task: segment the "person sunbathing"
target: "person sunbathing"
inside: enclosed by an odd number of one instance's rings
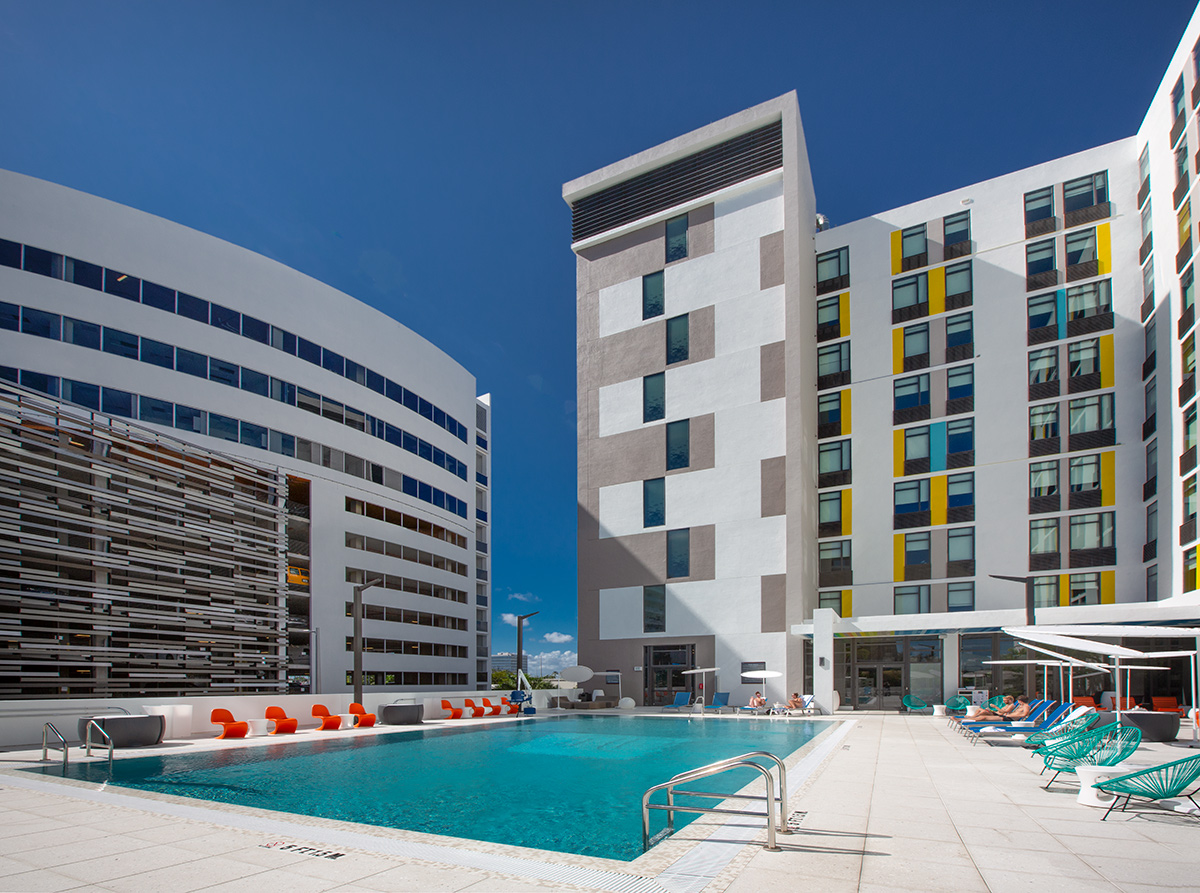
[[[1017,722],[1025,719],[1031,713],[1031,707],[1028,696],[1021,695],[1016,698],[1016,702],[1006,713],[1004,707],[996,714],[989,716],[982,717],[983,721]],[[1006,702],[1011,701],[1011,697],[1006,695]],[[980,720],[980,717],[975,717],[972,721]]]
[[[803,709],[804,705],[804,699],[797,693],[793,693],[793,694],[787,703],[788,709]]]
[[[970,718],[971,722],[978,721],[1010,721],[1010,714],[1016,710],[1017,706],[1014,698],[1010,695],[1005,695],[1002,706],[997,710],[982,710]]]
[[[760,692],[756,691],[753,697],[749,699],[748,707],[753,708],[761,708],[766,706],[767,702],[765,698],[761,696]]]

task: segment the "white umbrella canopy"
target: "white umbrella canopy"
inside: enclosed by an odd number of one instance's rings
[[[690,670],[682,671],[681,675],[701,675],[719,672],[720,668],[718,667],[706,667],[704,668],[697,668]],[[699,700],[702,705],[704,702],[703,693]],[[702,679],[701,685],[703,685],[703,681]]]
[[[593,670],[585,666],[575,666],[565,668],[559,673],[560,678],[565,681],[577,683],[582,683],[592,678],[595,674]]]

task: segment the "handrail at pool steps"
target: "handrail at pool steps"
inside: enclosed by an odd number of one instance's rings
[[[52,733],[57,739],[61,746],[62,756],[62,763],[64,770],[68,764],[69,758],[69,750],[66,740],[51,721],[43,724],[42,739],[42,746],[41,761],[47,761],[47,753],[50,746],[47,734]]]
[[[92,738],[93,729],[99,733],[107,744],[108,752],[108,762],[110,774],[112,769],[113,755],[113,743],[110,735],[93,719],[88,722],[86,732],[86,755],[91,758]]]
[[[780,849],[776,843],[776,804],[779,810],[778,833],[790,834],[785,815],[787,807],[786,769],[780,757],[765,751],[756,751],[714,762],[676,775],[668,781],[653,786],[645,791],[642,798],[642,826],[643,852],[648,851],[651,845],[649,834],[649,817],[651,809],[667,811],[667,826],[657,837],[664,837],[674,833],[674,812],[683,812],[759,816],[766,818],[767,839],[765,849],[776,852]],[[675,789],[678,785],[715,775],[738,768],[753,768],[763,776],[766,786],[766,796],[715,793]],[[675,805],[675,794],[696,797],[706,797],[721,800],[732,799],[766,801],[765,813],[749,810],[727,809],[715,807],[683,806]],[[773,770],[752,761],[755,757],[771,759],[778,770],[778,797],[776,797]],[[650,804],[650,797],[656,790],[666,790],[667,804]]]

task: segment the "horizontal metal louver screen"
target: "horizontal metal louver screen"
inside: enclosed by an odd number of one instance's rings
[[[782,123],[777,121],[580,199],[572,203],[572,241],[576,242],[782,166]]]

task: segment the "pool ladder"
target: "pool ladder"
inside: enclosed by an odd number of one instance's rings
[[[52,722],[46,722],[43,727],[41,760],[46,762],[48,750],[52,747],[58,746],[62,753],[62,764],[65,771],[69,760],[69,749],[66,740],[57,729]],[[48,738],[52,733],[59,745],[52,744]]]
[[[667,811],[667,823],[664,837],[674,833],[674,812],[683,812],[738,815],[766,818],[767,839],[765,849],[777,852],[776,833],[789,834],[785,815],[787,806],[786,769],[782,761],[775,755],[765,751],[757,751],[719,761],[678,774],[669,780],[647,789],[642,798],[642,835],[644,852],[650,849],[649,822],[650,809]],[[677,786],[739,768],[750,768],[759,772],[765,781],[766,796],[712,793],[678,789]],[[675,795],[710,798],[720,800],[748,800],[765,802],[765,812],[714,807],[684,806],[674,804]],[[775,776],[772,770],[752,760],[755,756],[772,760],[778,772],[778,798],[775,792]],[[667,804],[650,804],[651,795],[657,790],[666,790]]]

